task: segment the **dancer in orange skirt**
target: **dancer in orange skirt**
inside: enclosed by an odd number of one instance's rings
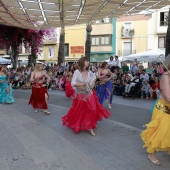
[[[35,65],[35,69],[34,70],[31,74],[31,79],[29,80],[33,83],[32,88],[32,92],[29,102],[29,104],[31,104],[35,110],[36,113],[37,111],[37,109],[44,109],[44,113],[47,113],[45,114],[50,115],[50,112],[46,109],[48,108],[47,103],[49,96],[45,86],[47,86],[43,83],[44,78],[48,79],[47,80],[47,84],[49,83],[50,79],[50,77],[43,71],[42,70],[42,64],[39,63]]]
[[[157,102],[155,104],[153,111],[152,118],[149,124],[146,125],[147,129],[145,130],[141,133],[141,137],[144,143],[144,147],[147,148],[148,156],[149,160],[153,163],[157,165],[160,165],[160,161],[156,158],[156,152],[161,151],[168,151],[169,155],[170,153],[170,70],[170,55],[167,57],[164,65],[166,70],[162,75],[162,77],[160,83],[160,89],[161,93],[159,98]]]

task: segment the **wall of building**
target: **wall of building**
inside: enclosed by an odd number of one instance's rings
[[[131,42],[130,36],[125,38],[123,37],[122,36],[122,28],[125,29],[124,26],[125,23],[129,23],[129,21],[132,25],[131,24],[131,29],[134,29],[134,34],[132,40],[132,53],[136,53],[141,52],[147,50],[147,46],[148,24],[149,16],[141,15],[134,15],[132,16],[125,16],[117,19],[117,34],[116,38],[117,44],[117,55],[121,56],[125,54],[123,53],[124,49],[124,42]]]

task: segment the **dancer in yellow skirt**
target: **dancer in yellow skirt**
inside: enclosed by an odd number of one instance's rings
[[[144,143],[144,147],[147,148],[148,156],[149,160],[153,163],[157,165],[160,165],[160,161],[156,158],[156,152],[161,151],[168,151],[169,155],[170,153],[170,70],[170,55],[167,57],[164,65],[166,70],[164,74],[163,74],[160,82],[160,86],[161,94],[158,101],[156,103],[154,107],[153,112],[152,118],[149,124],[146,125],[147,129],[145,130],[141,133],[141,137]]]

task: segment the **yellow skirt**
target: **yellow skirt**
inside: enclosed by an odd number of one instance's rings
[[[146,124],[147,129],[142,132],[141,135],[140,135],[144,143],[144,148],[147,148],[147,152],[150,153],[156,152],[159,151],[168,151],[169,155],[170,153],[170,102],[168,102],[162,99],[159,99],[155,105],[154,108],[152,118],[149,124]]]

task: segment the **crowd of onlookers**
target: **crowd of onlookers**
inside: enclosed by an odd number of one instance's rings
[[[113,84],[113,91],[115,95],[119,95],[125,97],[129,96],[138,97],[149,99],[156,99],[160,93],[160,88],[159,81],[164,71],[163,69],[163,65],[159,63],[150,63],[147,68],[144,68],[142,64],[139,63],[135,60],[129,67],[126,62],[120,62],[116,55],[115,59],[111,56],[108,62],[108,68],[112,71],[113,75],[111,80]],[[74,70],[78,69],[77,64],[66,63],[66,66],[60,66],[56,64],[43,64],[43,70],[50,76],[51,80],[47,87],[50,90],[54,90],[58,89],[61,90],[65,90],[66,77],[66,73],[71,66]],[[31,73],[34,69],[33,67],[23,66],[16,70],[11,68],[7,70],[10,74],[10,80],[11,86],[15,89],[31,89],[31,84],[30,79]],[[90,63],[90,70],[95,73],[97,78],[98,69],[102,63]],[[98,80],[95,84],[97,85]]]

